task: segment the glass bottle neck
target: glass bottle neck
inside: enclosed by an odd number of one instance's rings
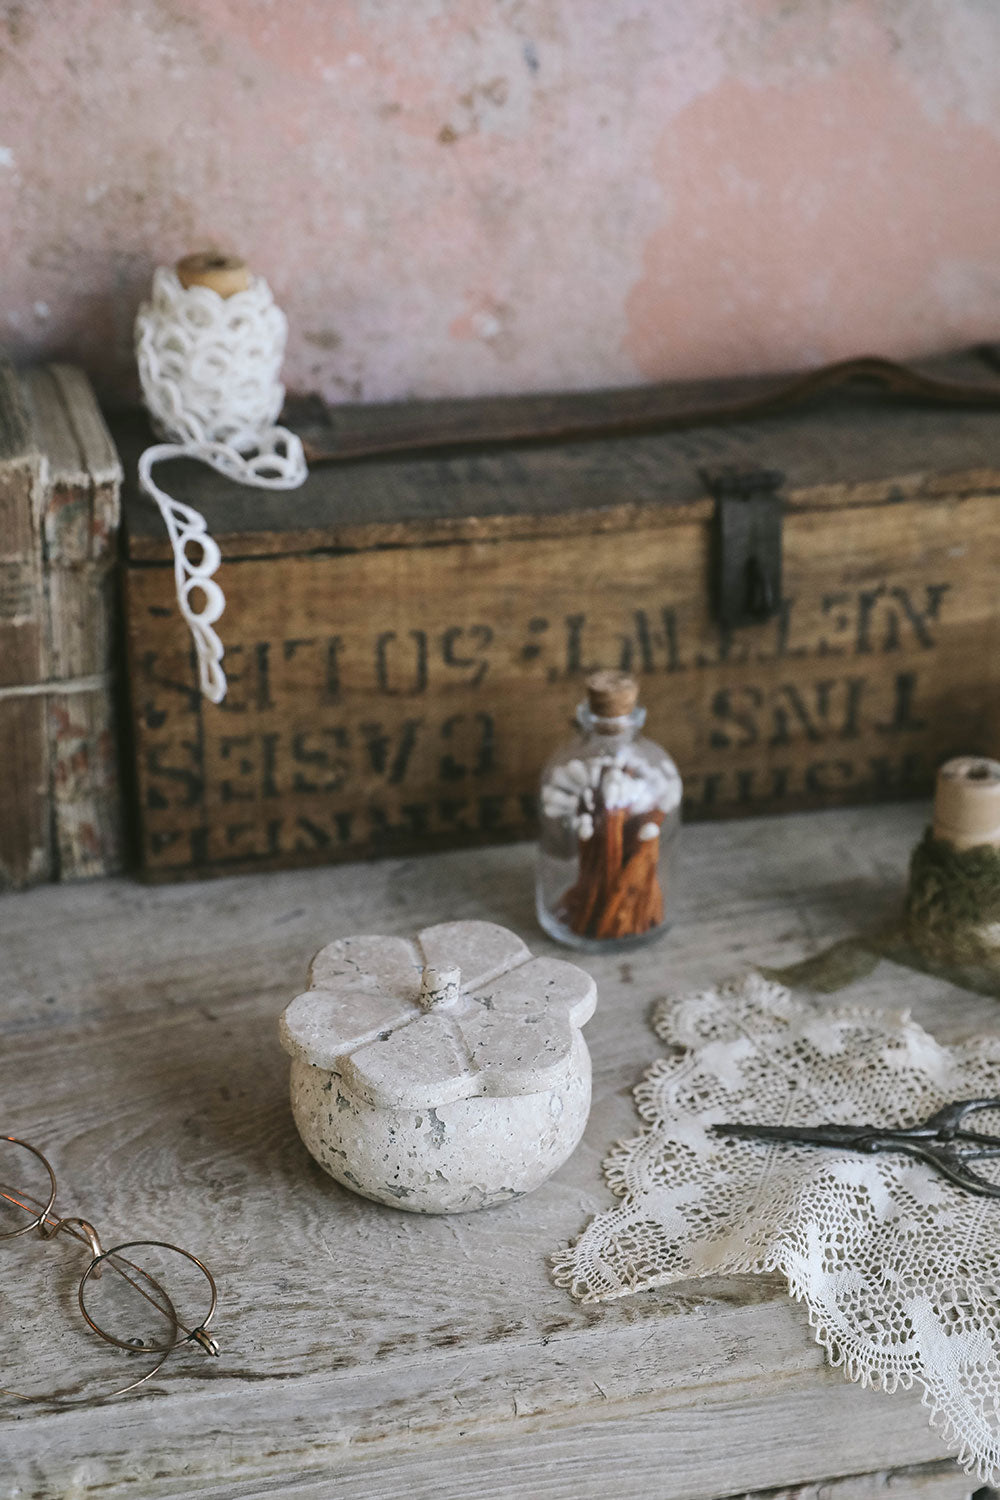
[[[576,722],[585,735],[597,737],[605,746],[617,746],[628,743],[634,739],[645,722],[646,716],[646,709],[638,705],[629,714],[619,717],[603,718],[593,713],[588,702],[585,700],[578,705],[576,712]]]

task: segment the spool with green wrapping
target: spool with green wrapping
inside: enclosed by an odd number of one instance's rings
[[[1000,762],[979,757],[959,757],[946,762],[938,772],[932,824],[912,854],[905,912],[906,937],[925,961],[938,969],[986,968],[1000,972]]]

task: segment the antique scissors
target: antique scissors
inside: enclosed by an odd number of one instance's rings
[[[748,1123],[719,1123],[710,1127],[715,1134],[732,1138],[798,1145],[809,1145],[872,1154],[900,1152],[926,1162],[955,1184],[969,1192],[1000,1199],[1000,1181],[993,1182],[977,1173],[969,1164],[980,1160],[1000,1158],[1000,1137],[962,1128],[966,1117],[980,1111],[1000,1111],[1000,1097],[954,1101],[944,1106],[921,1123],[905,1128],[824,1123],[813,1126],[773,1126]]]

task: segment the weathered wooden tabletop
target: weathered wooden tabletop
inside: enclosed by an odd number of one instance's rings
[[[731,976],[757,962],[788,963],[893,908],[926,809],[911,805],[694,827],[685,831],[684,889],[673,933],[631,956],[590,959],[601,1001],[588,1030],[596,1093],[586,1138],[569,1164],[532,1197],[482,1214],[425,1219],[361,1201],[324,1176],[298,1142],[287,1104],[287,1061],[275,1040],[278,1011],[303,984],[311,953],[331,938],[359,931],[407,933],[442,919],[486,916],[519,930],[538,952],[556,952],[533,925],[530,847],[520,846],[147,890],[125,880],[50,888],[0,899],[0,1092],[3,1128],[44,1146],[59,1172],[62,1211],[86,1213],[108,1238],[175,1239],[206,1258],[220,1281],[219,1361],[182,1349],[141,1392],[107,1404],[54,1409],[0,1401],[0,1499],[98,1496],[409,1500],[505,1497],[700,1500],[796,1485],[795,1495],[867,1500],[884,1495],[959,1500],[977,1487],[946,1458],[915,1393],[890,1397],[861,1390],[827,1367],[802,1313],[771,1278],[716,1281],[642,1295],[603,1307],[578,1306],[549,1280],[546,1258],[611,1201],[599,1168],[609,1143],[637,1129],[630,1089],[660,1049],[647,1020],[655,996]],[[1000,1024],[995,1004],[885,963],[853,992],[882,1005],[906,1005],[943,1040]],[[68,1297],[31,1310],[32,1278],[55,1248],[30,1237],[0,1244],[0,1317],[70,1320]],[[40,1336],[37,1375],[61,1357]]]

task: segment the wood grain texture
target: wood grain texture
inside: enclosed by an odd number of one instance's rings
[[[114,686],[118,640],[115,571],[120,507],[121,467],[86,376],[69,365],[45,365],[23,372],[21,383],[42,471],[38,527],[42,564],[42,594],[44,613],[44,669],[36,681],[65,682],[94,678],[97,683],[85,692],[53,690],[35,702],[43,714],[49,750],[49,820],[52,872],[62,879],[87,878],[121,869],[123,849]]]
[[[494,1496],[573,1500],[619,1494],[646,1500],[707,1500],[740,1493],[929,1464],[927,1495],[958,1500],[975,1486],[940,1465],[942,1450],[916,1397],[865,1393],[826,1367],[802,1315],[773,1279],[736,1279],[671,1288],[602,1307],[579,1307],[549,1281],[545,1259],[611,1200],[599,1170],[609,1143],[637,1130],[630,1089],[659,1051],[646,1019],[656,995],[728,977],[755,961],[783,964],[892,910],[900,896],[907,854],[924,821],[920,808],[891,807],[689,828],[677,928],[664,941],[623,958],[599,955],[588,963],[601,995],[588,1035],[595,1066],[594,1106],[582,1146],[546,1186],[517,1203],[483,1213],[423,1220],[366,1202],[338,1187],[308,1159],[291,1122],[276,1018],[323,942],[358,931],[408,933],[437,920],[482,916],[519,930],[536,952],[560,953],[532,924],[531,848],[519,846],[150,890],[117,880],[10,895],[0,905],[0,1085],[4,1126],[50,1150],[60,1178],[60,1202],[92,1217],[109,1241],[133,1233],[174,1238],[206,1258],[220,1280],[220,1362],[181,1352],[143,1393],[103,1408],[0,1410],[1,1494],[172,1497],[441,1497]],[[904,1005],[944,1040],[998,1024],[991,1002],[884,963],[856,993],[875,1004]],[[52,1248],[24,1241],[2,1247],[18,1281],[0,1280],[0,1295],[29,1290],[32,1266]],[[52,1355],[34,1348],[41,1378]]]
[[[127,615],[144,867],[153,876],[218,872],[522,836],[533,829],[538,773],[565,736],[588,669],[621,667],[638,675],[651,737],[667,746],[684,777],[688,817],[863,801],[929,791],[937,763],[959,751],[994,753],[1000,622],[994,581],[1000,566],[995,497],[982,493],[949,500],[799,511],[785,517],[785,602],[776,620],[727,633],[712,618],[708,596],[710,529],[699,519],[609,533],[580,547],[554,537],[223,561],[218,577],[228,599],[223,625],[230,693],[220,706],[207,705],[198,692],[187,628],[176,612],[172,572],[156,567],[129,568]]]
[[[48,878],[54,868],[50,835],[49,762],[45,700],[16,695],[16,689],[42,681],[47,662],[41,540],[37,522],[41,501],[41,462],[33,444],[21,389],[11,368],[0,359],[0,688],[14,692],[0,698],[0,890]]]
[[[211,1500],[262,1500],[279,1492],[282,1500],[326,1500],[327,1496],[357,1499],[394,1493],[385,1486],[398,1483],[396,1494],[412,1495],[415,1500],[466,1500],[473,1495],[488,1500],[507,1500],[515,1491],[508,1485],[509,1462],[499,1455],[492,1470],[476,1472],[460,1455],[441,1458],[436,1474],[415,1486],[412,1475],[391,1469],[375,1471],[371,1489],[361,1470],[354,1470],[356,1489],[338,1488],[336,1479],[293,1477],[277,1492],[271,1487],[214,1487],[198,1492]],[[950,1463],[905,1467],[869,1474],[722,1497],[718,1500],[997,1500],[997,1491],[977,1488]],[[535,1488],[522,1493],[538,1494],[544,1500],[587,1500],[587,1481],[564,1448],[547,1466],[542,1453],[535,1454]],[[638,1482],[632,1472],[619,1472],[602,1493],[615,1498],[628,1494],[629,1500],[662,1500],[663,1490],[654,1475],[648,1488],[633,1488]],[[610,1485],[628,1486],[627,1491]]]
[[[976,1486],[972,1495],[974,1482],[966,1477],[959,1478],[951,1464],[905,1468],[806,1485],[767,1491],[763,1494],[734,1496],[731,1500],[895,1500],[948,1500],[996,1500],[996,1491]]]

